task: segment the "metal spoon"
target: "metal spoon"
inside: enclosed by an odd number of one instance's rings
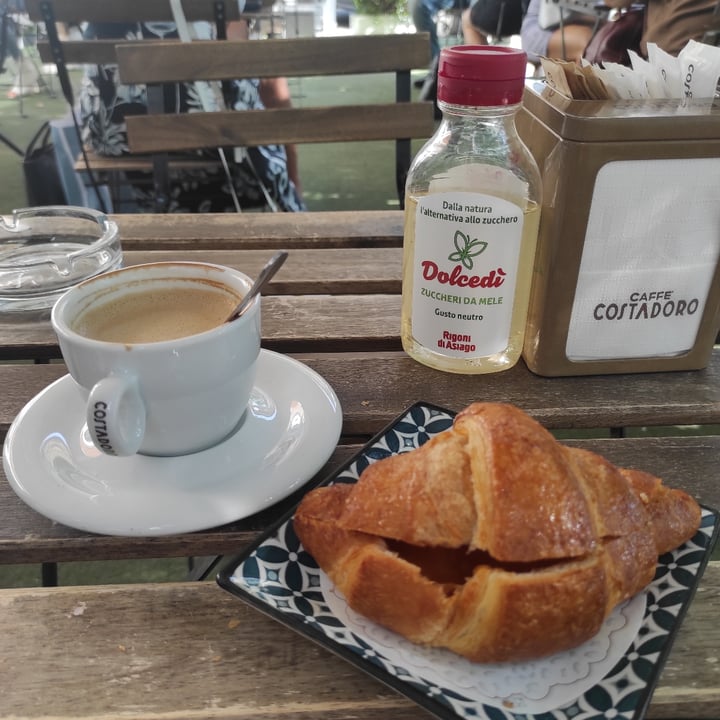
[[[262,269],[248,292],[226,320],[227,323],[240,317],[247,308],[253,299],[280,268],[287,258],[288,254],[286,251],[279,251],[270,259]]]

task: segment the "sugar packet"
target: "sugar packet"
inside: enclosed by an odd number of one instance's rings
[[[588,63],[581,66],[569,61],[556,60],[543,57],[541,61],[547,84],[562,95],[574,99],[597,100],[604,100],[612,98],[599,75],[593,71]]]
[[[662,49],[654,43],[647,43],[648,62],[659,71],[663,84],[665,98],[680,98],[680,69],[678,58],[671,55]]]
[[[579,65],[572,62],[545,58],[540,58],[548,86],[569,98],[579,100],[606,100],[677,99],[683,101],[679,108],[695,108],[706,105],[715,97],[720,79],[720,47],[690,40],[676,58],[652,43],[647,43],[648,60],[643,59],[635,52],[629,49],[630,66],[605,61],[602,66],[584,61]]]
[[[641,57],[634,50],[628,50],[631,66],[634,73],[645,86],[648,98],[664,98],[671,97],[668,93],[668,89],[665,84],[663,73],[660,67]]]
[[[720,76],[720,47],[713,46],[692,40],[690,40],[678,55],[678,62],[681,85],[680,92],[684,105],[689,105],[698,100],[706,100],[715,96]]]
[[[611,87],[615,92],[619,99],[628,100],[646,99],[650,97],[648,88],[644,78],[641,74],[637,73],[631,68],[618,63],[604,62],[602,70],[601,77],[606,86]],[[595,72],[595,65],[593,69]]]

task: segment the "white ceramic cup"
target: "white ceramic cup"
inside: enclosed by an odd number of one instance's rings
[[[89,433],[95,446],[105,454],[122,456],[140,453],[149,455],[172,456],[196,452],[216,445],[236,429],[245,411],[253,385],[261,339],[259,294],[241,317],[231,322],[218,324],[207,330],[174,339],[149,342],[123,342],[100,340],[79,333],[83,316],[90,308],[101,310],[135,293],[193,290],[227,293],[238,303],[253,283],[249,277],[231,268],[203,263],[164,262],[127,267],[83,282],[67,291],[52,308],[51,321],[69,372],[88,399],[86,416]]]

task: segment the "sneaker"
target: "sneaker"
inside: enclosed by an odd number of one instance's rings
[[[8,91],[6,97],[9,99],[16,99],[21,96],[24,96],[38,94],[40,93],[40,89],[38,85],[31,86],[27,86],[19,87],[15,86]]]

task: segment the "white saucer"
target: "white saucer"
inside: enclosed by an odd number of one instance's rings
[[[314,371],[290,357],[263,350],[258,361],[257,376],[247,412],[236,434],[209,450],[181,457],[163,458],[138,455],[119,458],[103,455],[91,443],[84,420],[84,401],[82,392],[69,375],[59,379],[31,400],[15,419],[5,439],[3,459],[5,472],[12,488],[22,500],[42,515],[71,527],[95,533],[132,536],[157,536],[206,529],[241,519],[284,499],[319,471],[337,446],[343,417],[337,396],[327,382]]]

